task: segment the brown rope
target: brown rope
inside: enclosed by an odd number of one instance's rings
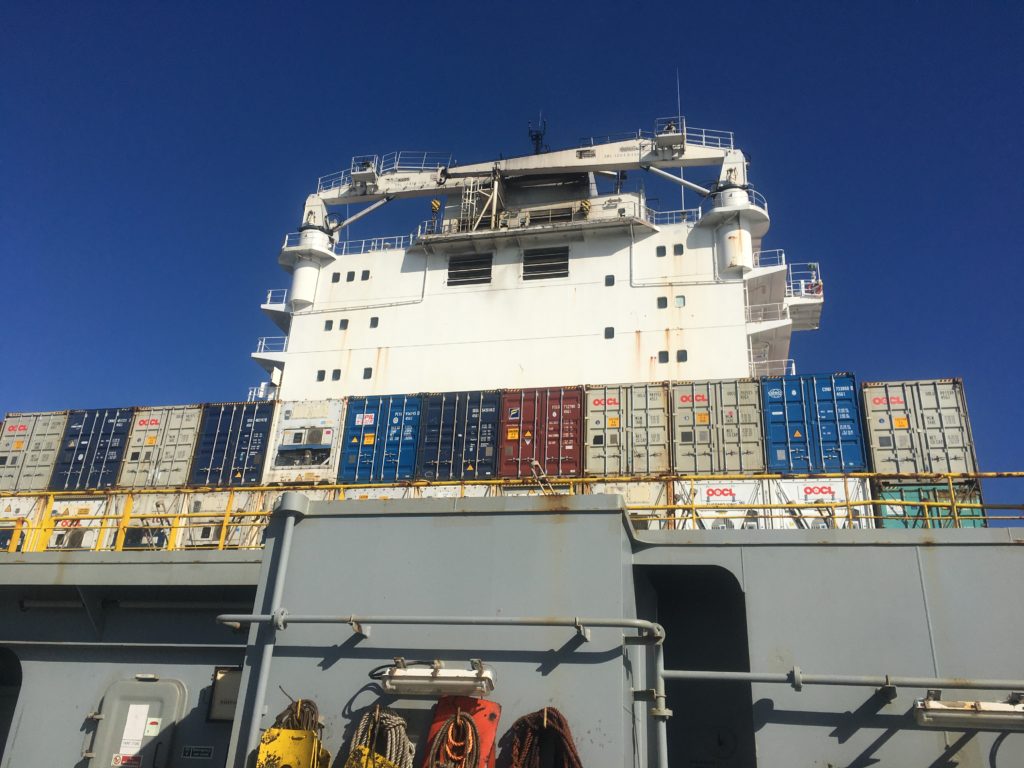
[[[541,768],[542,754],[553,758],[552,764],[556,768],[583,768],[567,721],[560,711],[552,707],[547,707],[517,719],[510,729],[511,741],[510,749],[511,753],[510,768]]]

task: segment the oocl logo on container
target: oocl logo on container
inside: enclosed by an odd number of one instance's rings
[[[701,394],[692,395],[680,395],[680,403],[703,402],[708,402],[708,396]]]
[[[10,432],[23,432],[27,431],[27,425],[21,424],[13,425],[8,426],[7,431]]]
[[[159,426],[159,418],[143,418],[138,420],[138,426],[146,427],[147,426]]]
[[[601,398],[596,398],[591,402],[595,406],[619,406],[619,402],[617,398],[612,397],[603,399]]]
[[[803,491],[806,496],[816,496],[827,495],[833,497],[835,496],[835,492],[832,487],[824,486],[804,486]]]
[[[873,405],[904,405],[905,401],[899,396],[893,397],[874,397],[871,401]]]
[[[731,488],[726,487],[724,488],[710,488],[706,489],[705,494],[707,499],[718,497],[726,497],[735,500],[735,491]]]

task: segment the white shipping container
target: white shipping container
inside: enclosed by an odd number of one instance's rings
[[[37,527],[47,498],[38,496],[0,496],[0,555],[9,550],[14,538],[14,531],[20,526],[22,532],[18,540],[14,542],[16,551],[21,551],[28,536],[33,534]]]
[[[672,481],[638,481],[636,482],[597,482],[590,484],[590,492],[594,494],[609,494],[621,496],[626,506],[639,508],[627,510],[636,529],[645,530],[664,530],[679,527],[678,512],[663,506],[651,509],[660,505],[669,505],[673,503],[669,498]]]
[[[136,410],[118,483],[122,487],[170,487],[183,486],[187,484],[202,413],[201,405],[187,406],[172,406],[140,409]]]
[[[105,496],[96,498],[81,498],[55,499],[51,514],[51,529],[47,543],[47,550],[88,550],[108,548],[111,544],[119,523],[126,499],[119,496]]]
[[[269,509],[263,492],[239,490],[239,491],[151,493],[133,495],[132,526],[134,530],[125,535],[125,547],[163,549],[172,539],[176,548],[218,548],[223,530],[224,546],[228,548],[257,546],[261,540],[266,518],[251,514]]]
[[[635,384],[631,385],[591,386],[586,387],[586,437],[585,474],[595,476],[655,475],[668,472],[670,464],[668,393],[665,384]]]
[[[770,489],[769,494],[772,504],[813,505],[809,507],[772,509],[770,521],[766,519],[766,527],[776,529],[864,528],[873,526],[872,505],[851,503],[870,499],[868,480],[861,478],[834,478],[830,479],[780,479],[768,481]]]
[[[694,504],[694,510],[676,509],[678,518],[677,527],[685,529],[762,529],[771,527],[766,521],[770,511],[759,507],[769,503],[767,481],[761,480],[683,480],[675,481],[675,503],[679,505]]]
[[[44,490],[48,488],[60,447],[68,416],[66,411],[57,412],[9,414],[3,424],[3,431],[0,437],[0,491],[29,491]]]
[[[318,483],[337,483],[344,410],[344,401],[340,399],[305,401],[284,401],[279,404],[272,430],[272,439],[263,479],[263,484]]]
[[[873,467],[877,473],[976,473],[978,468],[962,382],[959,378],[933,380],[864,383],[862,393]]]

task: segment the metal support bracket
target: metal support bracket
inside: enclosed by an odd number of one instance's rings
[[[656,701],[657,693],[656,689],[633,689],[632,694],[635,701]]]
[[[799,666],[794,666],[790,673],[790,682],[795,691],[799,692],[803,690],[802,673]]]
[[[355,620],[348,621],[348,623],[354,634],[368,639],[371,634],[371,625],[362,623]]]
[[[897,697],[897,688],[891,681],[891,677],[887,674],[885,677],[885,684],[878,688],[876,692],[878,695],[888,703],[894,701]]]
[[[278,630],[284,630],[287,626],[287,619],[288,611],[284,608],[280,608],[272,613],[272,626]]]
[[[589,642],[591,639],[591,631],[588,627],[584,626],[578,617],[575,618],[575,628],[578,635],[582,638],[584,642]]]

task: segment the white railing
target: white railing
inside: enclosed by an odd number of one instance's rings
[[[815,263],[798,263],[789,265],[787,276],[787,296],[808,298],[823,297],[823,285],[819,265]]]
[[[351,174],[349,170],[343,170],[319,177],[317,189],[318,193],[322,193],[329,190],[348,186],[352,183]]]
[[[753,256],[755,267],[768,267],[783,266],[787,263],[784,249],[774,249],[772,250],[763,250],[754,252]]]
[[[724,149],[734,149],[734,133],[731,131],[726,131],[685,126],[685,141],[687,144]]]
[[[746,306],[746,323],[784,320],[789,318],[789,310],[788,306],[782,303],[769,303],[771,304],[752,305]]]
[[[779,360],[752,360],[750,363],[750,371],[751,377],[756,378],[764,376],[783,376],[796,374],[795,359],[781,359]]]
[[[279,353],[287,351],[288,336],[277,336],[275,337],[258,337],[257,344],[256,353]]]
[[[263,382],[256,386],[250,386],[248,389],[247,402],[264,401],[273,399],[277,391],[277,387],[270,382]]]
[[[349,241],[342,241],[335,244],[330,248],[333,253],[340,256],[349,255],[356,255],[376,251],[403,249],[410,247],[417,238],[414,234],[408,235],[380,237]]]
[[[711,210],[718,207],[736,207],[732,200],[736,192],[741,192],[745,193],[748,204],[768,212],[768,208],[766,200],[763,195],[752,188],[742,190],[734,187],[716,192],[704,199],[701,205],[703,213],[706,214]]]
[[[380,161],[378,155],[365,155],[361,156],[354,156],[350,162],[350,174],[361,173],[372,173],[376,175],[380,172]]]
[[[271,289],[267,291],[266,298],[264,304],[267,305],[282,305],[286,304],[287,300],[288,289],[284,288],[279,289]]]
[[[452,165],[453,161],[451,153],[439,152],[407,151],[400,151],[385,154],[380,163],[380,174],[403,172],[418,172],[446,168]]]
[[[680,134],[685,134],[685,118],[681,116],[658,117],[655,122],[655,135],[663,135],[667,134],[672,135]]]
[[[645,217],[648,221],[656,226],[687,223],[695,223],[699,221],[701,217],[701,211],[699,208],[691,209],[685,209],[670,211],[659,211],[649,208],[645,208]]]

